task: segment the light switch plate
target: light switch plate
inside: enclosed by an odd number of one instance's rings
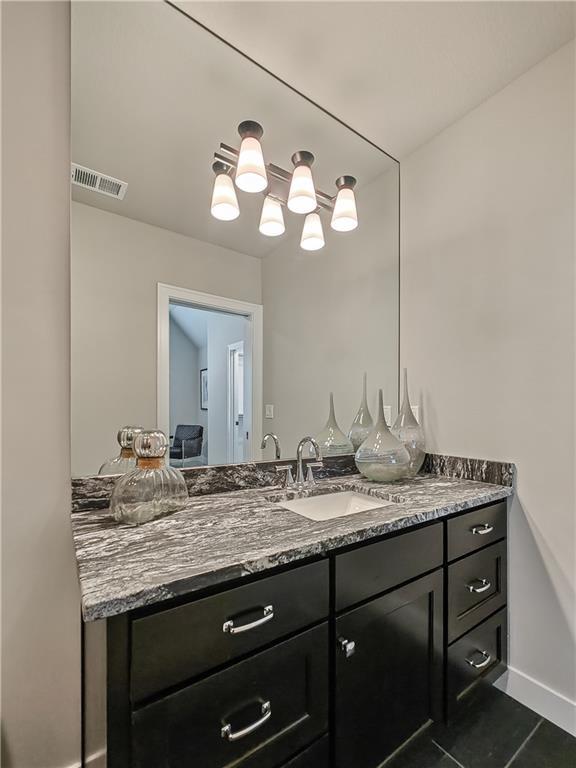
[[[274,417],[274,405],[272,404],[266,404],[265,407],[265,418],[269,419],[273,419]]]

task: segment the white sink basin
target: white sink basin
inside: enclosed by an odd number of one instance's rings
[[[352,491],[346,491],[292,500],[278,502],[285,508],[309,519],[317,521],[327,520],[346,516],[374,509],[392,505],[394,502],[372,497]]]

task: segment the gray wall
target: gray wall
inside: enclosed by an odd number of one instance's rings
[[[2,506],[2,768],[59,768],[80,764],[80,648],[79,599],[69,523],[70,507],[69,202],[69,4],[62,2],[2,2],[2,18]]]
[[[329,392],[334,391],[336,416],[341,430],[347,432],[360,404],[363,372],[368,372],[369,406],[374,418],[377,387],[384,387],[385,402],[397,410],[398,356],[398,171],[396,167],[358,191],[359,228],[349,233],[333,233],[325,222],[326,247],[317,252],[302,252],[297,241],[288,240],[262,261],[262,287],[264,306],[264,403],[276,406],[274,419],[263,419],[263,432],[272,431],[279,435],[284,456],[295,456],[297,443],[305,434],[318,435],[327,421]],[[273,458],[273,446],[269,444],[264,457]]]
[[[518,488],[510,519],[510,590],[511,646],[509,691],[547,716],[575,729],[576,721],[576,646],[574,448],[574,301],[574,48],[572,43],[559,50],[411,155],[403,164],[403,236],[401,316],[403,364],[409,367],[413,388],[421,393],[429,447],[442,453],[515,461],[518,466]]]
[[[171,317],[170,322],[170,433],[174,434],[177,424],[205,424],[199,419],[200,413],[206,413],[200,409],[199,375],[200,367],[200,351],[175,321]]]
[[[78,203],[72,203],[72,470],[74,476],[94,474],[105,458],[117,453],[116,432],[120,424],[135,423],[149,428],[156,425],[157,282],[161,282],[256,303],[261,303],[261,272],[259,259]],[[93,405],[106,403],[106,411]]]

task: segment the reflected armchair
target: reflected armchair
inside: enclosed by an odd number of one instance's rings
[[[186,459],[192,458],[200,456],[202,452],[203,434],[204,428],[200,425],[189,425],[179,424],[176,428],[170,450],[170,461],[181,461],[183,466]]]

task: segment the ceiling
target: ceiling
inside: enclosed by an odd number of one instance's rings
[[[188,306],[171,304],[169,310],[170,316],[191,342],[199,349],[207,345],[207,337],[208,321],[210,313],[209,311]]]
[[[179,6],[226,39],[396,157],[402,158],[574,37],[575,4],[570,2],[358,2],[176,2]]]
[[[359,189],[392,168],[397,169],[396,162],[169,5],[159,2],[78,2],[72,6],[72,161],[129,183],[124,201],[73,186],[72,199],[242,253],[262,258],[288,238],[298,238],[304,218],[285,212],[287,235],[277,238],[265,237],[257,231],[263,196],[238,192],[241,216],[233,222],[216,221],[209,212],[214,175],[212,168],[213,156],[221,141],[239,147],[238,122],[255,118],[265,127],[262,143],[266,161],[291,169],[291,154],[305,148],[316,155],[313,171],[317,187],[331,195],[336,193],[335,178],[346,173],[357,176]]]

